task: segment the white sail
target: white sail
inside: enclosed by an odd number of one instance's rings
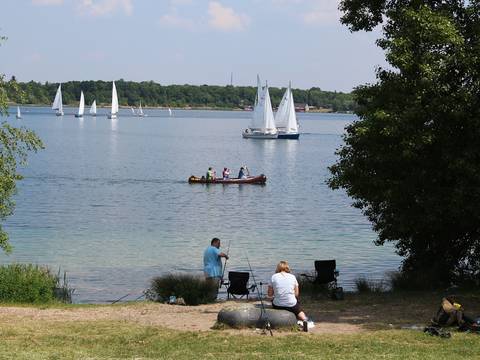
[[[80,101],[78,111],[77,117],[82,117],[84,113],[85,102],[84,97],[83,91],[81,91]]]
[[[21,119],[21,114],[19,106],[17,106],[17,113],[16,117],[17,119]]]
[[[55,110],[57,110],[56,114],[59,115],[63,115],[63,104],[62,99],[61,84],[60,84],[57,90],[54,101],[52,105],[52,109]]]
[[[112,100],[111,115],[112,117],[117,114],[119,109],[118,98],[116,87],[114,82],[112,82]]]
[[[275,123],[278,129],[283,131],[287,133],[298,133],[298,125],[295,110],[294,102],[293,98],[293,94],[291,90],[291,83],[286,90],[275,116]]]
[[[132,115],[136,115],[135,110],[132,106],[131,109]]]
[[[90,108],[89,112],[92,116],[96,116],[97,109],[96,106],[96,100],[94,100]]]
[[[275,124],[274,116],[271,103],[268,87],[268,84],[266,84],[264,93],[265,98],[264,105],[264,126],[262,130],[267,133],[275,133],[277,132]]]
[[[144,116],[144,113],[141,105],[141,101],[140,103],[138,113],[139,116]]]
[[[256,94],[254,106],[252,120],[250,127],[252,129],[261,129],[263,124],[263,102],[265,98],[264,97],[264,91],[261,86],[259,75],[257,75],[257,94]]]
[[[172,111],[170,107],[168,108],[169,116],[172,116]]]
[[[282,128],[282,129],[287,127],[287,123],[288,109],[289,100],[290,92],[289,94],[289,89],[288,87],[283,96],[276,113],[275,116],[275,121],[277,128]]]

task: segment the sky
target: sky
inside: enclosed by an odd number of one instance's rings
[[[324,90],[349,92],[357,85],[375,82],[375,67],[385,66],[384,53],[374,43],[381,33],[377,30],[372,33],[352,33],[339,22],[338,0],[92,0],[1,0],[0,13],[0,34],[9,38],[0,48],[0,72],[9,77],[14,74],[19,81],[62,82],[73,80],[109,80],[154,81],[162,84],[227,85],[233,72],[233,85],[255,86],[257,74],[271,86],[284,87],[291,81],[294,88],[318,87]]]

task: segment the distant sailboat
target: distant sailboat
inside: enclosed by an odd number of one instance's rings
[[[109,115],[108,116],[109,119],[116,119],[119,108],[118,101],[118,97],[116,87],[114,81],[112,83],[112,102],[111,111]]]
[[[251,126],[242,132],[242,136],[245,138],[268,139],[276,139],[278,135],[276,127],[267,83],[265,87],[261,86],[259,77],[257,74],[257,94],[253,113]]]
[[[97,115],[96,100],[94,100],[90,108],[89,112],[91,116],[95,116]]]
[[[168,110],[170,118],[172,115],[173,115],[172,110],[169,106]]]
[[[81,91],[80,100],[78,111],[77,115],[76,113],[75,116],[77,118],[82,118],[84,114],[84,111],[85,103],[83,91]]]
[[[298,125],[296,116],[294,103],[293,96],[291,89],[291,83],[285,92],[278,109],[275,115],[275,123],[277,128],[278,134],[278,139],[299,139]]]
[[[16,119],[21,119],[21,117],[22,119],[20,110],[19,106],[17,106],[17,110]]]
[[[136,116],[137,115],[134,108],[132,107],[131,106],[131,111],[133,116]]]
[[[64,115],[63,108],[62,95],[61,88],[61,84],[60,84],[57,90],[54,101],[52,105],[52,109],[55,110],[56,110],[56,115],[58,116],[62,116]]]
[[[141,103],[141,101],[139,107],[138,112],[138,116],[140,117],[144,117],[145,115],[142,108]]]

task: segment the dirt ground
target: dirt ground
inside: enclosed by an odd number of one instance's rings
[[[347,294],[344,301],[335,301],[321,298],[303,301],[303,306],[308,316],[314,319],[316,326],[310,332],[314,334],[344,334],[393,328],[403,328],[415,325],[426,325],[439,306],[442,295],[435,293],[411,293],[407,294],[371,294],[365,295]],[[103,306],[80,306],[52,308],[5,306],[0,307],[0,323],[34,321],[45,321],[45,323],[106,320],[111,321],[124,321],[153,326],[159,326],[176,330],[205,331],[211,331],[216,322],[218,312],[225,306],[230,307],[236,303],[230,301],[206,305],[194,306],[183,306],[144,302]],[[480,294],[470,294],[457,297],[466,308],[466,313],[472,316],[480,316]],[[246,333],[259,333],[254,328],[240,331]],[[229,332],[241,332],[230,328]]]

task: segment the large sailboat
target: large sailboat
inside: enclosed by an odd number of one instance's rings
[[[299,139],[298,124],[295,111],[293,96],[291,89],[291,83],[289,86],[285,92],[278,109],[275,115],[275,123],[277,128],[278,134],[278,139]]]
[[[16,119],[20,119],[22,118],[19,106],[17,106],[17,110]]]
[[[56,110],[56,116],[62,116],[64,115],[63,108],[62,95],[61,88],[61,84],[60,84],[57,90],[54,101],[52,105],[52,109],[55,110]]]
[[[115,119],[117,118],[117,114],[119,109],[117,92],[116,87],[114,81],[112,83],[112,102],[111,111],[109,115],[108,113],[108,118],[111,119]]]
[[[76,114],[75,115],[76,118],[83,118],[84,112],[85,103],[83,91],[81,91],[80,100],[79,104],[78,113]]]
[[[91,116],[96,116],[97,114],[96,100],[94,100],[90,108],[89,112]]]
[[[261,85],[259,76],[257,74],[257,94],[252,118],[252,122],[249,128],[245,129],[242,134],[243,138],[268,139],[276,139],[278,134],[276,127],[267,83],[264,88]]]

